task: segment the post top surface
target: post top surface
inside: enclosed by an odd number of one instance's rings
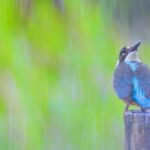
[[[150,109],[149,109],[145,111],[137,110],[130,110],[126,112],[125,111],[125,116],[149,116],[150,118]]]

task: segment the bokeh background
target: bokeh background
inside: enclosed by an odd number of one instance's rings
[[[139,51],[141,58],[145,63],[150,64],[149,57],[150,59],[150,33],[150,0],[125,0],[127,1],[119,0],[1,0],[0,9],[0,149],[3,150],[122,150],[124,146],[124,128],[123,119],[124,103],[119,100],[113,90],[112,85],[112,77],[115,65],[118,58],[118,53],[123,46],[132,44],[141,39],[143,43]]]

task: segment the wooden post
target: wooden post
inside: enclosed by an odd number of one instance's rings
[[[127,111],[129,112],[125,112],[125,150],[150,150],[150,112],[132,111]]]

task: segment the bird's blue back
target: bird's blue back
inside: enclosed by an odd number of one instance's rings
[[[115,89],[119,97],[124,100],[130,103],[132,101],[133,101],[141,107],[144,108],[149,108],[150,106],[150,70],[147,66],[140,62],[130,61],[128,62],[122,62],[122,63],[118,65],[114,74],[114,78],[113,83]]]

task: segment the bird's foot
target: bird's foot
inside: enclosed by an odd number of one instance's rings
[[[125,113],[128,112],[129,104],[127,104],[124,111],[124,115],[125,117]]]
[[[141,109],[141,112],[145,112],[147,111],[143,108],[139,108]]]
[[[129,107],[129,104],[127,104],[124,111],[127,112]]]
[[[141,110],[141,112],[145,112],[150,113],[150,108],[140,108]]]

